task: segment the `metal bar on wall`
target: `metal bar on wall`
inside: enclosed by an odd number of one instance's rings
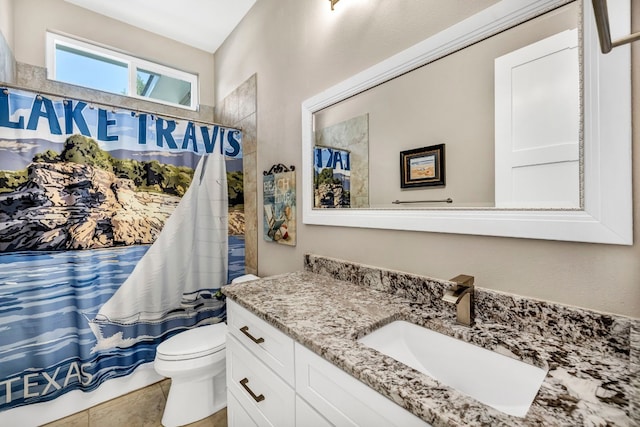
[[[613,41],[611,39],[611,35],[608,12],[606,0],[592,0],[597,29],[602,53],[605,54],[610,52],[615,47],[629,43],[640,39],[640,32],[633,33]]]
[[[408,201],[404,201],[396,200],[391,203],[393,204],[400,204],[421,203],[453,203],[453,202],[452,198],[446,198],[448,199],[432,200],[426,200]]]

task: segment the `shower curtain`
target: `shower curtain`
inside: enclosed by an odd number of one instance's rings
[[[168,119],[152,114],[95,106],[71,99],[56,99],[27,91],[0,87],[0,411],[54,399],[72,390],[93,391],[107,379],[129,375],[140,365],[154,360],[156,345],[171,335],[191,327],[222,321],[227,314],[220,287],[229,281],[227,167],[242,161],[240,130]]]

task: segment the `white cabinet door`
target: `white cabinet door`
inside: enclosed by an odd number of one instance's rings
[[[530,208],[580,208],[579,138],[580,132],[580,92],[577,30],[567,30],[497,58],[495,63],[495,197],[496,207]]]
[[[232,393],[228,391],[227,400],[227,419],[228,427],[258,427],[258,425],[249,415],[244,409]]]
[[[337,426],[398,427],[428,426],[428,424],[419,418],[322,358],[296,342],[295,347],[296,371],[296,393],[312,406],[319,413],[333,425]]]
[[[316,411],[306,402],[298,396],[296,396],[296,427],[332,427],[333,425]]]

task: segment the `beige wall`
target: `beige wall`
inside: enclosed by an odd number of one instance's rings
[[[216,92],[219,100],[254,73],[258,75],[258,139],[257,170],[264,170],[274,163],[301,165],[301,148],[300,104],[303,100],[365,68],[419,41],[459,19],[493,3],[493,1],[357,0],[341,1],[331,14],[328,1],[260,0],[216,54]],[[303,254],[309,252],[445,279],[463,273],[474,275],[478,286],[603,311],[640,317],[640,175],[636,172],[634,178],[635,246],[622,246],[432,233],[425,233],[304,225],[299,216],[298,243],[295,248],[264,242],[260,231],[258,239],[258,273],[263,276],[301,269],[303,265]],[[634,146],[640,145],[640,77],[639,72],[640,42],[633,45],[634,79]],[[640,7],[634,5],[635,31],[640,30]],[[635,165],[640,164],[640,148],[633,153]],[[259,191],[258,204],[263,202]]]
[[[213,55],[209,53],[135,27],[76,6],[62,0],[19,0],[14,3],[14,52],[16,61],[41,67],[45,67],[45,30],[54,31],[100,43],[118,49],[136,56],[187,71],[198,73],[200,81],[200,104],[214,106]]]

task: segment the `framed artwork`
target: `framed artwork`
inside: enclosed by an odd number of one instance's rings
[[[292,246],[296,246],[296,225],[295,172],[292,170],[286,170],[278,169],[274,172],[273,167],[269,174],[265,173],[263,178],[264,214],[264,239],[267,241]]]
[[[401,188],[409,188],[431,186],[445,186],[445,144],[429,146],[400,152],[400,160]]]

